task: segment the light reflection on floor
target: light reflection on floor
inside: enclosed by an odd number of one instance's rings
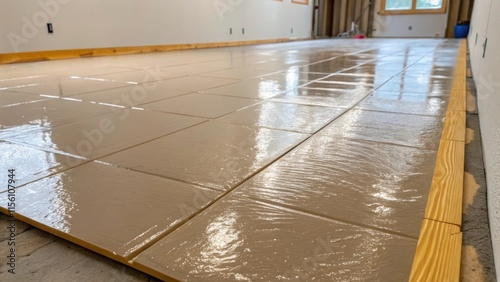
[[[454,70],[459,41],[451,40],[323,40],[289,43],[18,64],[0,66],[0,169],[18,171],[17,213],[41,228],[162,279],[172,278],[184,281],[402,281],[408,278],[432,176],[434,162]],[[3,196],[0,200],[1,211],[6,212],[7,199]],[[0,175],[0,181],[6,184],[5,175]]]

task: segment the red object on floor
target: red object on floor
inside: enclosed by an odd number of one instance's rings
[[[356,37],[354,38],[359,39],[363,39],[366,37],[362,34],[358,34],[354,36]]]

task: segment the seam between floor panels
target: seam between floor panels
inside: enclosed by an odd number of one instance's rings
[[[186,220],[181,222],[174,228],[162,234],[128,255],[130,265],[134,265],[134,259],[140,254],[176,230],[183,225],[189,220],[204,212],[206,210],[232,192],[244,183],[274,163],[278,160],[304,143],[328,126],[355,108],[358,104],[362,102],[372,93],[384,85],[398,74],[395,74],[386,80],[373,90],[366,93],[364,97],[360,99],[355,104],[348,108],[341,114],[324,125],[295,145],[281,154],[276,158],[258,170],[243,179],[232,187],[221,194],[203,208],[198,210]],[[427,54],[406,67],[403,71],[415,64],[426,56]],[[310,81],[303,85],[306,85],[320,80],[323,78],[319,78]],[[355,53],[360,53],[367,50],[363,50]],[[332,75],[338,72],[336,72],[331,74]],[[328,61],[329,59],[322,61]],[[149,271],[143,271],[147,273]],[[404,236],[410,238],[409,236]]]
[[[448,114],[454,112],[466,112],[466,86],[465,82],[466,72],[466,58],[467,46],[466,39],[461,39],[456,68],[444,126],[438,151],[430,193],[413,263],[409,281],[459,281],[460,271],[462,237],[461,233],[464,163],[465,142],[452,140],[448,136],[450,132],[444,129],[449,129],[454,133],[462,129],[465,135],[465,120],[450,118]]]
[[[343,113],[333,119],[301,141],[294,146],[287,150],[255,172],[245,178],[236,184],[231,188],[225,191],[211,202],[203,208],[196,211],[193,215],[188,218],[191,219],[198,215],[202,213],[213,205],[232,192],[248,180],[253,177],[296,148],[308,140],[319,132],[323,129],[328,126],[354,108],[374,91],[367,92],[367,94],[351,107],[345,109]],[[167,231],[149,242],[129,255],[128,258],[130,258],[129,264],[133,265],[134,258],[147,249],[176,230],[187,222],[186,220],[179,223],[176,228],[173,228],[169,231]],[[309,83],[311,83],[321,79],[321,78],[310,81]],[[389,79],[380,85],[384,85]],[[147,273],[147,271],[143,271]]]
[[[370,225],[348,220],[343,219],[307,210],[295,207],[280,203],[265,199],[260,199],[256,197],[248,196],[242,196],[256,201],[264,203],[268,205],[276,206],[287,210],[291,212],[330,221],[340,222],[346,224],[363,228],[368,229],[375,230],[381,232],[414,240],[418,240],[418,237],[399,232]]]
[[[298,146],[310,138],[311,137],[307,137],[296,145],[291,148],[287,150],[276,159],[272,161],[261,169],[253,174],[249,176],[244,180],[233,188],[231,191],[235,189],[242,183],[246,180],[252,177],[256,174],[263,170],[280,158],[289,152],[293,150]],[[342,115],[346,113],[357,105],[365,99],[371,92],[370,92],[366,94],[365,98],[361,99],[353,106],[349,108],[347,108],[345,112],[337,118],[341,117]],[[337,119],[334,119],[318,130],[316,133],[320,130],[329,125]],[[96,249],[90,247],[86,244],[81,243],[81,240],[79,244],[85,246],[89,249]],[[129,261],[125,262],[122,260],[117,260],[115,256],[114,258],[112,255],[106,255],[112,257],[116,260],[121,262],[128,263],[128,262]],[[97,252],[105,255],[107,253],[101,251],[97,251]],[[193,214],[193,217],[200,213],[202,213],[204,209],[198,213]],[[76,244],[79,240],[77,237],[75,242]],[[226,195],[231,192],[229,191],[224,195]],[[224,196],[222,194],[221,198]],[[165,234],[162,238],[166,236]],[[391,78],[394,77],[393,75]],[[161,238],[157,239],[160,240]],[[40,228],[43,229],[45,228]]]

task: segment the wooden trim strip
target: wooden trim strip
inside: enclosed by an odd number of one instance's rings
[[[428,219],[451,224],[461,227],[462,215],[463,181],[464,171],[465,142],[458,141],[442,140],[438,151],[435,169],[424,219]]]
[[[445,140],[451,140],[465,142],[466,128],[466,115],[465,111],[448,111],[445,118],[446,121],[444,125],[443,131],[443,135],[442,135]]]
[[[438,222],[430,220],[424,220],[421,228],[420,238],[427,238],[424,240],[419,240],[417,247],[418,256],[415,256],[413,267],[410,277],[410,281],[436,281],[459,281],[460,263],[461,254],[462,234],[458,226]]]
[[[459,281],[462,239],[462,234],[460,229],[462,225],[462,212],[464,168],[466,117],[466,41],[462,39],[451,93],[437,157],[435,168],[425,215],[421,229],[409,281]]]
[[[178,50],[200,49],[205,48],[228,47],[261,44],[277,43],[295,41],[310,40],[313,38],[303,38],[297,39],[282,38],[278,39],[272,39],[247,41],[225,42],[204,43],[186,44],[160,45],[148,46],[115,47],[105,48],[82,49],[62,50],[38,51],[34,52],[8,53],[0,54],[0,64],[18,63],[27,62],[64,59],[101,56],[120,55],[145,53],[160,52]]]

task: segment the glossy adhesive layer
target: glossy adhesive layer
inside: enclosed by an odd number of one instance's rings
[[[102,159],[102,161],[133,169],[219,189],[227,189],[232,187],[283,154],[308,136],[304,134],[261,128],[255,128],[215,122],[207,122],[185,130],[109,156]]]
[[[85,118],[101,115],[112,112],[113,108],[95,104],[83,103],[76,101],[60,99],[48,99],[50,100],[41,101],[33,103],[21,104],[14,106],[2,108],[0,112],[0,138],[4,138],[8,136],[12,136],[33,130],[42,130],[47,129],[49,130],[55,126]]]
[[[143,105],[142,108],[154,111],[174,113],[192,116],[208,118],[216,118],[249,106],[259,102],[258,100],[224,96],[204,94],[194,93]]]
[[[297,79],[291,79],[291,81],[283,81],[271,79],[258,78],[254,79],[248,80],[238,82],[230,85],[219,87],[208,90],[202,91],[205,93],[238,97],[244,98],[261,99],[267,99],[278,95],[294,89],[303,84]]]
[[[23,104],[48,99],[37,95],[33,95],[8,91],[0,91],[0,107],[4,107],[9,106]]]
[[[118,56],[0,65],[0,167],[4,172],[0,177],[0,211],[6,214],[8,169],[15,169],[17,218],[65,239],[164,280],[195,281],[408,281],[425,208],[444,120],[460,120],[444,113],[450,104],[464,110],[464,100],[450,98],[459,41],[430,39],[334,39]],[[453,126],[448,126],[444,135],[460,140]],[[20,264],[18,268],[37,280],[36,273]],[[42,252],[53,248],[40,248],[38,258],[60,255]],[[100,271],[87,281],[102,281]],[[5,268],[0,266],[0,281],[4,280]],[[71,268],[80,271],[82,262]]]
[[[218,78],[213,78],[198,76],[185,76],[187,77],[172,78],[161,82],[164,87],[171,89],[179,90],[188,91],[192,92],[205,90],[224,85],[226,85],[234,83],[239,81],[234,79]]]
[[[125,262],[127,258],[146,246],[150,242],[176,226],[214,199],[220,193],[213,190],[205,189],[187,184],[97,163],[89,163],[74,169],[52,176],[17,189],[16,213],[29,219],[30,223],[55,231],[67,239],[79,242],[85,246]],[[0,204],[5,211],[7,203],[6,197],[2,197]]]
[[[5,173],[0,175],[0,179],[6,184],[8,183],[7,173],[11,168],[16,170],[15,188],[27,183],[70,168],[82,163],[84,160],[58,154],[23,145],[16,144],[0,140],[0,169]],[[2,185],[0,188],[0,193],[8,190],[7,185]]]
[[[422,116],[418,115],[399,114],[382,112],[357,110],[352,110],[347,113],[322,130],[319,134],[331,136],[337,135],[352,139],[359,139],[368,141],[386,143],[437,150],[439,144],[440,134],[436,134],[436,131],[440,132],[443,125],[443,121],[441,117]]]
[[[52,128],[45,128],[9,138],[7,139],[20,143],[24,143],[44,149],[91,160],[120,151],[183,129],[204,122],[204,119],[163,113],[152,112],[130,109],[114,109],[116,112],[59,126]]]
[[[183,281],[399,281],[404,281],[409,275],[412,259],[411,254],[416,246],[416,240],[410,239],[334,221],[313,217],[242,197],[230,196],[219,202],[184,226],[142,253],[132,262],[140,268],[151,270],[161,278],[171,277]]]
[[[25,84],[7,89],[8,90],[24,93],[39,94],[50,95],[64,97],[85,93],[128,86],[136,83],[114,81],[96,78],[92,78],[76,76],[62,77],[56,77],[54,76],[45,78],[41,81],[36,81],[28,80]]]
[[[189,93],[187,91],[175,90],[165,88],[161,83],[152,82],[145,85],[137,85],[117,88],[115,89],[101,91],[78,95],[75,95],[74,98],[89,102],[106,103],[104,104],[116,105],[126,107],[132,107],[143,104],[149,103]]]
[[[335,118],[342,114],[346,110],[342,109],[286,103],[268,102],[264,102],[241,110],[217,119],[217,121],[258,127],[262,127],[310,133],[314,133]]]
[[[315,136],[236,189],[234,194],[273,202],[292,208],[358,225],[388,230],[416,238],[419,233],[421,220],[424,214],[426,200],[429,193],[436,152],[408,147],[326,136]]]
[[[402,113],[408,114],[437,116],[441,117],[446,113],[447,105],[447,99],[443,97],[430,97],[425,94],[404,92],[404,91],[397,92],[377,91],[370,95],[355,107],[358,109],[369,110],[385,112]]]
[[[283,102],[310,105],[334,107],[346,108],[350,108],[355,105],[369,94],[364,91],[353,91],[345,90],[323,89],[305,87],[301,87],[296,89],[289,91],[284,94],[279,95],[272,98],[271,101]]]

